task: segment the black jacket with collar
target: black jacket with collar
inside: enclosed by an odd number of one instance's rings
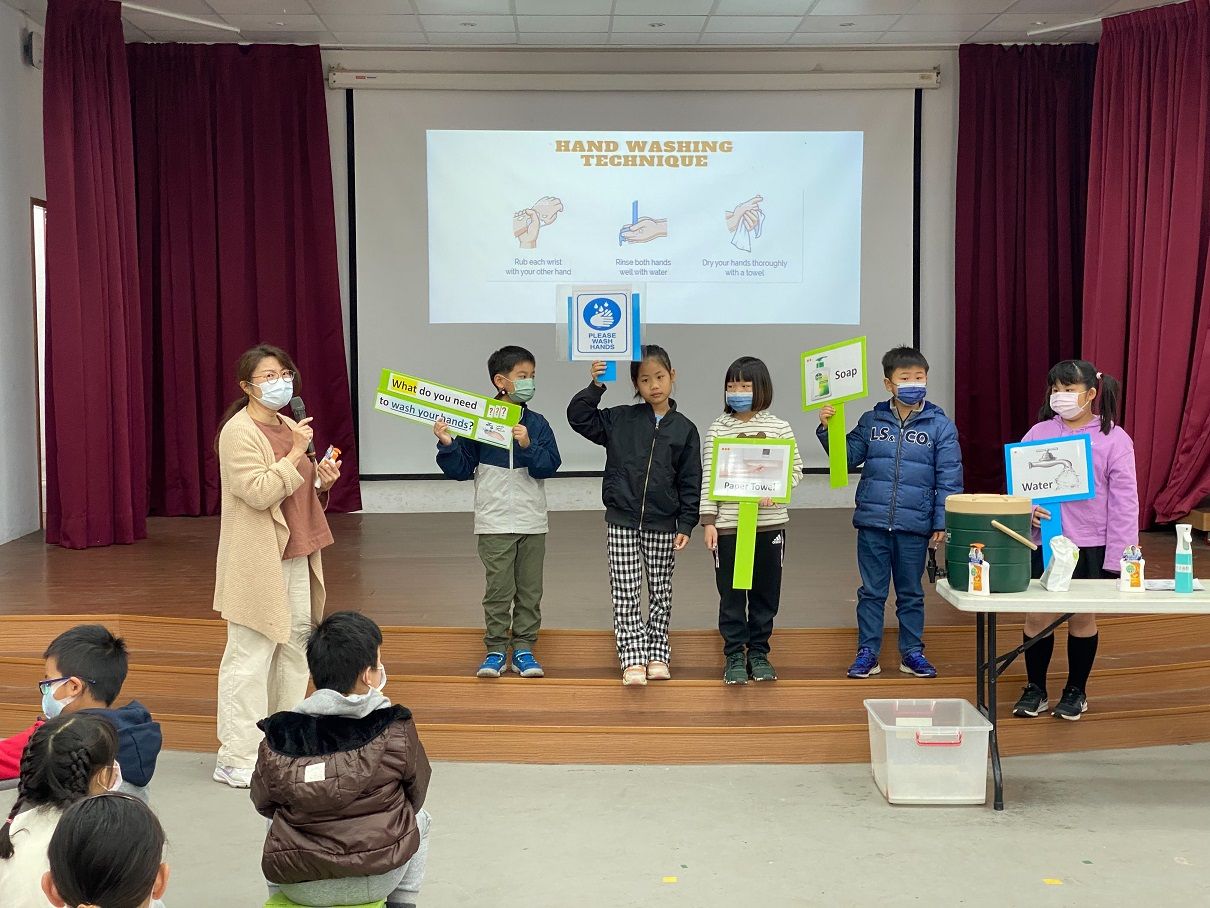
[[[622,527],[681,533],[688,536],[698,521],[702,475],[700,440],[696,426],[676,409],[675,401],[669,401],[670,409],[657,423],[652,407],[646,403],[599,409],[606,388],[594,382],[574,396],[568,407],[567,418],[572,428],[593,443],[605,446],[607,453],[602,489],[607,522]]]

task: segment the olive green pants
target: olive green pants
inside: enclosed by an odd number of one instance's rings
[[[507,654],[510,647],[518,651],[531,650],[536,642],[541,623],[541,602],[543,590],[543,567],[545,551],[545,534],[480,534],[478,538],[478,552],[486,572],[486,589],[483,601],[486,631],[484,641],[487,651]]]

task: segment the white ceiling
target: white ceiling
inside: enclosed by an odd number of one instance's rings
[[[1032,39],[1026,33],[1039,27],[1063,25],[1161,4],[1166,0],[140,0],[142,5],[239,27],[239,35],[128,9],[123,16],[129,41],[246,42],[304,43],[346,47],[527,46],[583,47],[602,46],[751,46],[954,45],[973,42],[998,43],[1034,40],[1062,42],[1098,40],[1099,24],[1065,29]],[[1,0],[42,22],[47,0]]]

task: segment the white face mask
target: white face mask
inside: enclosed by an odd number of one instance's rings
[[[1079,418],[1083,413],[1087,405],[1082,406],[1079,402],[1080,394],[1075,392],[1053,392],[1050,397],[1050,409],[1064,419],[1071,420]]]
[[[381,676],[381,681],[377,686],[370,684],[371,690],[381,693],[387,684],[387,673],[384,667],[380,664],[378,667],[378,671]]]
[[[116,792],[121,786],[123,781],[120,764],[115,761],[112,767],[113,771],[113,778],[108,790],[111,792]]]
[[[261,392],[260,403],[271,410],[276,411],[286,406],[293,397],[293,382],[278,378],[255,385]]]

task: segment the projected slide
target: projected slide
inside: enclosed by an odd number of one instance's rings
[[[434,323],[542,323],[554,320],[556,284],[631,281],[647,284],[647,322],[680,324],[858,324],[860,320],[861,218],[863,132],[610,133],[569,131],[428,130],[427,137],[430,320]]]

